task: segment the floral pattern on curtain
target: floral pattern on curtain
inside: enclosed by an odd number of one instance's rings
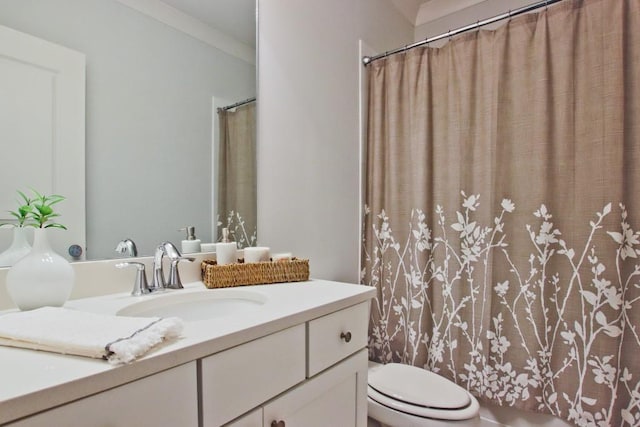
[[[417,49],[374,62],[369,67],[369,106],[362,281],[378,290],[371,312],[369,347],[371,360],[414,364],[448,377],[488,402],[556,415],[581,426],[640,426],[640,206],[640,35],[640,0],[568,0],[541,12],[515,18],[495,31],[482,31],[456,38],[441,48]]]

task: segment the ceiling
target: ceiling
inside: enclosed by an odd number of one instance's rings
[[[256,0],[161,0],[165,3],[182,12],[195,18],[211,27],[220,31],[250,46],[255,47],[256,31],[255,19],[256,17]]]
[[[390,0],[393,4],[411,24],[417,27],[427,22],[432,21],[444,16],[474,5],[485,0]]]
[[[243,43],[255,48],[256,32],[255,20],[256,16],[256,0],[160,0],[166,4],[184,13],[193,17],[207,25],[226,34]],[[417,27],[425,23],[474,5],[484,0],[389,0],[411,24]]]

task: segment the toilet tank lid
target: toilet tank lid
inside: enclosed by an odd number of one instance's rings
[[[446,378],[429,371],[417,367],[395,363],[390,363],[369,372],[368,384],[378,391],[390,397],[410,404],[433,408],[454,410],[466,407],[472,402],[466,390]]]

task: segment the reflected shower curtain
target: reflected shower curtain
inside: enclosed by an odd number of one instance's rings
[[[496,30],[468,33],[439,48],[421,48],[375,61],[369,67],[369,106],[363,250],[363,283],[377,287],[377,296],[372,305],[369,348],[372,360],[412,364],[434,371],[457,382],[484,401],[557,415],[578,425],[640,425],[640,177],[640,0],[567,0],[545,10],[515,18]]]
[[[248,246],[255,246],[257,234],[256,152],[256,104],[253,102],[236,108],[235,111],[219,109],[218,113],[220,128],[218,162],[218,174],[217,178],[218,192],[217,202],[219,239],[223,227],[228,228],[240,248]]]

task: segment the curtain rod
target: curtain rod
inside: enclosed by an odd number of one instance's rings
[[[383,58],[434,42],[445,38],[449,38],[481,27],[490,24],[535,10],[561,1],[563,0],[543,0],[536,3],[531,4],[517,9],[511,10],[502,14],[453,30],[447,32],[415,43],[380,54],[373,56],[364,56],[362,60],[364,67],[374,61]]]
[[[228,106],[218,108],[221,110],[226,111],[243,105],[256,101],[256,97],[253,97],[233,104]]]

